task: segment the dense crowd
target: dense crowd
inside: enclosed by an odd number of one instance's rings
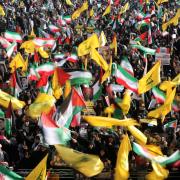
[[[33,38],[34,36],[46,38],[52,37],[56,39],[56,46],[51,48],[44,48],[49,55],[47,59],[38,54],[38,65],[48,62],[62,61],[55,58],[56,54],[64,54],[65,58],[72,53],[76,53],[76,47],[93,33],[96,33],[99,37],[102,31],[103,31],[107,40],[106,46],[102,47],[99,52],[109,64],[111,56],[113,63],[120,64],[122,57],[126,56],[133,67],[134,77],[139,79],[143,76],[145,69],[145,62],[142,52],[131,48],[130,44],[141,34],[148,31],[148,26],[143,26],[139,28],[136,26],[139,21],[137,15],[140,11],[141,5],[139,0],[129,0],[130,8],[118,17],[119,9],[127,2],[123,1],[111,3],[111,13],[101,17],[108,5],[108,1],[90,0],[88,10],[83,12],[80,17],[70,22],[63,25],[62,18],[64,16],[72,15],[74,11],[82,5],[82,0],[78,0],[72,1],[74,6],[67,5],[65,0],[60,1],[56,0],[17,0],[11,1],[5,0],[0,2],[5,12],[4,16],[0,15],[0,34],[3,38],[6,31],[18,32],[23,38],[23,42]],[[12,167],[16,170],[21,169],[33,169],[43,158],[48,151],[48,167],[57,168],[65,165],[53,146],[47,144],[44,140],[43,133],[37,119],[33,119],[26,114],[29,105],[33,103],[41,89],[36,86],[36,81],[29,80],[26,88],[23,89],[17,98],[27,103],[23,109],[13,111],[13,117],[12,131],[10,135],[5,132],[5,117],[0,117],[0,164],[8,167]],[[153,0],[147,6],[144,2],[142,11],[150,17],[152,37],[153,42],[149,45],[146,39],[140,43],[144,46],[154,49],[161,47],[169,48],[171,52],[169,64],[162,65],[161,71],[161,80],[171,80],[179,74],[180,70],[179,60],[180,44],[179,34],[180,30],[179,24],[176,26],[171,25],[167,28],[166,33],[162,32],[163,16],[166,12],[166,21],[174,17],[179,7],[178,1],[172,0],[161,4],[158,9]],[[116,165],[117,153],[124,133],[128,132],[126,128],[120,127],[113,127],[113,129],[93,127],[81,119],[81,123],[77,126],[70,126],[71,134],[71,139],[67,144],[72,148],[81,152],[98,155],[104,164],[106,170],[113,170]],[[157,126],[149,124],[142,123],[140,129],[148,139],[146,144],[153,144],[161,147],[163,154],[169,156],[180,148],[180,144],[179,111],[176,112],[172,110],[165,118],[163,123],[159,119]],[[111,92],[107,88],[112,84],[117,84],[114,77],[110,76],[102,85],[102,95],[94,102],[91,95],[84,94],[85,101],[93,101],[93,115],[100,116],[108,116],[103,110],[111,104],[115,104],[117,99],[122,99],[124,94],[124,88]],[[150,105],[154,96],[150,90],[144,94],[143,98],[133,93],[130,110],[126,116],[129,118],[133,118],[138,121],[146,117],[149,111],[159,106],[158,104]],[[92,86],[102,72],[101,67],[91,60],[89,56],[78,57],[78,61],[74,62],[66,61],[61,68],[68,69],[86,69],[92,73],[92,80],[89,86],[81,84],[82,91]],[[6,53],[6,49],[0,43],[0,62],[5,64],[5,67],[0,65],[0,88],[4,91],[11,93],[9,84],[11,76],[11,71],[9,64],[16,54],[14,51],[10,59]],[[147,171],[151,169],[151,163],[146,159],[131,152],[129,157],[130,167],[130,171]],[[21,68],[16,69],[19,76],[28,77],[30,67],[34,64],[35,54],[28,54],[25,50],[20,48],[21,44],[17,42],[17,52],[20,52],[24,59],[28,58],[28,67],[27,72],[23,72]],[[155,61],[155,55],[147,55],[147,72],[151,69]],[[109,48],[115,34],[117,38],[117,57],[113,49]],[[120,119],[126,118],[120,108],[111,116]],[[164,128],[164,124],[172,121],[177,120],[176,127]],[[56,102],[57,109],[64,102],[63,94]],[[53,32],[49,26],[51,23],[60,29],[58,32]],[[179,168],[179,163],[168,165],[168,169]],[[179,87],[177,87],[175,99],[179,102]],[[135,140],[133,136],[129,134],[131,143]],[[88,15],[93,7],[94,16]],[[1,112],[6,112],[6,108],[1,106]],[[160,8],[163,14],[158,17]],[[88,60],[85,68],[85,58],[89,59]],[[50,75],[49,83],[52,77]]]

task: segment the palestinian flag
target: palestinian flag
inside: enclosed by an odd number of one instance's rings
[[[77,113],[76,115],[74,115],[71,123],[71,127],[75,127],[80,126],[81,114],[81,112]]]
[[[74,63],[78,61],[78,57],[77,54],[71,54],[71,55],[67,57],[67,61],[73,62]]]
[[[54,120],[49,117],[49,116],[44,113],[42,113],[41,120],[41,124],[44,135],[45,141],[50,145],[61,144],[66,145],[67,143],[71,138],[70,130],[64,127],[60,127],[56,124]]]
[[[69,76],[70,76],[69,78],[71,82],[72,87],[74,85],[89,84],[90,84],[90,82],[92,79],[92,74],[90,72],[86,71],[70,71],[72,72],[68,72]]]
[[[86,107],[85,100],[84,102],[84,97],[82,92],[81,87],[77,87],[79,88],[74,89],[76,88],[73,88],[72,93],[74,94],[73,97],[74,101],[73,99],[74,103],[73,104],[74,109],[73,107],[73,118],[71,124],[72,126],[72,123],[76,124],[76,126],[79,126],[80,124],[81,117],[81,113],[82,109]]]
[[[12,127],[12,115],[13,113],[11,101],[10,100],[9,105],[6,111],[5,118],[6,116],[5,123],[5,131],[8,136],[10,136],[12,132],[11,133]]]
[[[140,12],[136,14],[137,21],[138,20],[142,20],[145,16],[146,15],[142,12]]]
[[[36,81],[40,79],[40,77],[45,76],[49,76],[53,74],[54,72],[55,67],[54,63],[52,63],[48,62],[50,63],[41,64],[40,66],[36,67],[32,67],[30,68],[30,72],[28,76],[28,79],[31,80],[36,80]]]
[[[0,166],[0,180],[23,180],[24,178],[12,171],[8,169],[1,165]]]
[[[140,21],[135,25],[137,25],[137,29],[141,29],[139,28],[146,26],[150,24],[150,18],[146,18],[148,19],[145,19],[141,21]]]
[[[12,44],[4,38],[0,36],[0,43],[4,49],[5,48],[6,48],[10,46]]]
[[[53,38],[42,38],[38,37],[33,39],[34,44],[38,47],[48,47],[52,48],[56,42],[57,41]]]
[[[125,56],[123,56],[121,62],[120,66],[126,71],[133,76],[134,76],[134,72],[132,67],[129,61],[128,62],[128,58]]]
[[[15,42],[13,41],[20,43],[22,42],[22,38],[20,34],[16,33],[17,32],[6,31],[4,35],[5,38],[10,42]]]
[[[99,78],[94,84],[92,87],[93,91],[93,100],[96,101],[98,100],[102,93],[102,86],[99,80]]]
[[[66,80],[70,80],[72,86],[76,85],[89,84],[92,79],[92,75],[89,71],[75,70],[65,70],[58,68],[57,71],[59,71],[59,76],[58,80],[59,78],[59,83],[63,86],[65,84]]]
[[[92,74],[88,71],[76,70],[70,69],[72,70],[68,69],[65,69],[57,68],[58,76],[58,80],[60,85],[63,86],[64,86],[66,81],[69,80],[70,80],[72,86],[86,84],[90,84],[91,78],[92,80]]]
[[[169,157],[165,156],[158,155],[158,154],[154,152],[147,149],[147,148],[140,145],[134,142],[133,143],[133,151],[140,156],[144,156],[143,157],[148,159],[152,161],[154,161],[160,164],[161,165],[165,166],[165,165],[173,163],[179,160],[180,160],[180,151],[178,150],[175,152],[170,156]]]
[[[165,124],[164,123],[164,127],[165,129],[171,127],[175,129],[177,128],[177,120],[174,120],[169,122]]]
[[[147,38],[148,34],[148,32],[145,32],[141,34],[136,38],[135,37],[134,41],[143,41]]]
[[[85,103],[82,97],[77,91],[77,90],[73,88],[72,91],[72,93],[65,99],[63,103],[60,107],[55,116],[55,119],[58,125],[58,126],[63,127],[69,128],[70,125],[72,121],[73,117],[74,116],[80,112],[85,105]]]
[[[65,15],[67,16],[63,16],[62,18],[67,24],[71,23],[72,20],[70,15]]]
[[[6,52],[8,57],[11,57],[12,53],[16,50],[17,46],[17,43],[15,42],[11,43],[13,44],[9,44],[11,45],[6,48]]]
[[[13,93],[12,94],[17,98],[18,97],[20,92],[22,92],[22,84],[19,78],[18,72],[15,70],[12,74],[10,80],[10,86],[12,89]]]
[[[155,98],[157,103],[161,104],[165,102],[166,97],[165,93],[158,88],[157,87],[153,87],[152,90],[152,92]],[[172,109],[176,112],[180,111],[179,110],[178,103],[174,100],[172,104]]]
[[[49,25],[48,26],[50,30],[50,31],[56,33],[54,32],[59,32],[60,30],[60,28],[54,25],[51,24]]]
[[[122,85],[128,89],[132,90],[133,92],[138,93],[138,80],[135,78],[120,66],[118,64],[118,68],[115,71],[114,75],[116,79],[116,82],[121,85]]]

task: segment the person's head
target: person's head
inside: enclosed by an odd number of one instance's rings
[[[103,149],[100,150],[100,155],[103,156],[105,155],[105,150]]]
[[[27,126],[28,128],[29,124],[29,120],[26,120],[25,122],[25,126]]]
[[[108,141],[109,143],[113,143],[114,140],[112,134],[110,137],[109,135]]]
[[[44,143],[40,143],[38,147],[38,150],[43,152],[47,150],[49,146],[48,145]]]
[[[36,136],[34,141],[36,144],[40,143],[40,137],[38,136]]]
[[[89,143],[89,148],[92,149],[94,147],[94,143],[92,142]]]

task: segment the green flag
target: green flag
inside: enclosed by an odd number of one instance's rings
[[[0,179],[5,180],[21,180],[24,178],[14,172],[8,169],[1,165],[0,166]]]

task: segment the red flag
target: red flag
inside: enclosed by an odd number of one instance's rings
[[[8,106],[8,107],[6,111],[5,116],[7,118],[11,118],[12,116],[12,106],[11,99]]]
[[[68,79],[69,81],[70,75],[67,73],[63,70],[64,69],[59,68],[57,68],[58,78],[59,82],[61,86],[65,85],[65,83]]]
[[[142,41],[143,39],[143,42],[146,38],[148,34],[148,32],[145,32],[143,33],[139,36]]]
[[[47,84],[49,75],[45,75],[45,74],[42,76],[41,77],[38,82],[37,81],[36,87],[39,88],[43,86],[47,86],[45,85]]]
[[[53,119],[53,115],[55,114],[56,110],[56,106],[53,106],[49,112],[50,113],[45,114],[51,119]]]
[[[114,3],[115,6],[118,6],[120,2],[120,0],[115,0]]]
[[[76,90],[75,88],[72,88],[72,105],[75,106],[86,106],[86,105],[83,99]]]
[[[15,71],[11,74],[10,81],[10,87],[15,88],[16,86],[16,76]]]
[[[79,114],[74,115],[71,123],[71,127],[75,127],[80,126],[81,113],[77,113]]]
[[[38,53],[35,51],[34,54],[34,62],[36,63],[40,62],[39,59]]]
[[[100,73],[99,82],[101,83],[102,82],[102,78],[104,74],[103,70],[100,66]]]

